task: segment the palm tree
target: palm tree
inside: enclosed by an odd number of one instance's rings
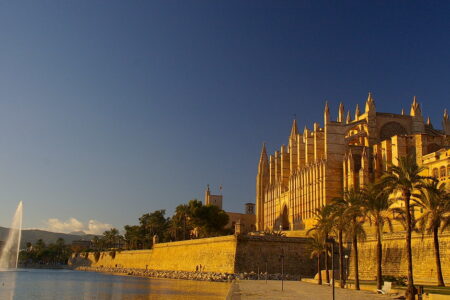
[[[344,263],[344,256],[343,237],[344,233],[348,226],[348,223],[344,215],[347,203],[338,198],[332,200],[330,204],[332,210],[331,214],[332,224],[333,231],[334,231],[338,238],[339,258],[340,287],[343,288],[345,287]]]
[[[364,195],[360,190],[350,189],[351,190],[345,191],[343,197],[334,199],[333,204],[336,206],[341,206],[341,218],[343,218],[342,222],[347,223],[346,229],[344,232],[345,238],[352,241],[354,262],[355,289],[360,290],[359,274],[358,251],[358,240],[364,240],[366,235],[363,227],[364,219],[363,203]]]
[[[406,246],[408,266],[408,282],[407,293],[410,300],[414,300],[415,295],[413,273],[412,256],[411,237],[413,226],[412,228],[411,207],[411,196],[414,191],[420,190],[424,183],[424,177],[419,174],[424,168],[418,166],[414,156],[410,155],[409,156],[398,158],[398,165],[391,165],[381,179],[381,183],[384,187],[386,192],[390,194],[394,193],[401,192],[403,197],[405,206],[404,210],[406,219]]]
[[[332,225],[333,221],[331,218],[332,207],[330,205],[326,205],[321,208],[314,211],[315,219],[315,223],[313,227],[307,231],[307,235],[308,234],[313,231],[317,232],[321,236],[323,237],[325,246],[326,251],[325,252],[325,259],[326,281],[328,283],[330,283],[330,279],[328,265],[328,246],[325,242],[327,240],[332,229]]]
[[[326,253],[325,239],[324,238],[318,231],[314,231],[311,235],[311,241],[310,239],[311,245],[311,256],[309,257],[313,258],[316,257],[317,259],[318,285],[322,285],[321,263],[320,256],[321,258],[322,253]]]
[[[391,206],[393,202],[389,197],[389,194],[384,191],[381,185],[377,184],[371,184],[364,190],[364,202],[363,204],[367,219],[369,220],[369,224],[375,226],[377,242],[376,254],[377,266],[377,288],[379,291],[382,287],[382,235],[385,225],[388,225],[390,231],[393,232],[392,221],[389,215]]]
[[[434,180],[431,180],[426,183],[415,201],[418,206],[423,209],[423,214],[418,219],[418,227],[421,232],[426,232],[433,235],[436,265],[438,284],[438,286],[445,286],[443,278],[441,266],[438,234],[439,228],[441,228],[441,232],[450,226],[450,194],[446,191],[444,183],[439,185],[438,181]]]

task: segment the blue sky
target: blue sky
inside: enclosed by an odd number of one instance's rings
[[[158,209],[167,209],[170,214],[177,204],[201,197],[208,182],[215,193],[222,184],[225,210],[242,211],[244,202],[254,202],[256,168],[262,141],[266,141],[270,152],[286,141],[294,113],[301,127],[322,120],[324,100],[330,101],[332,114],[336,115],[339,100],[354,112],[355,103],[363,104],[369,91],[373,93],[378,111],[399,112],[403,106],[408,111],[414,94],[422,104],[425,116],[430,115],[435,126],[439,128],[443,110],[450,102],[450,23],[448,2],[388,1],[4,1],[0,1],[0,203],[0,226],[7,226],[19,199],[24,201],[24,226],[65,230],[88,229],[89,220],[93,224],[92,231],[135,223],[141,214]]]

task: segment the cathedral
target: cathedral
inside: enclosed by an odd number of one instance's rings
[[[298,130],[297,123],[294,119],[287,146],[283,145],[269,157],[264,144],[261,152],[256,180],[256,229],[260,231],[267,230],[299,230],[311,228],[314,221],[314,211],[328,203],[335,197],[340,197],[345,189],[364,186],[381,176],[390,164],[396,164],[399,157],[413,154],[418,164],[425,167],[425,175],[434,176],[450,185],[450,121],[446,109],[444,112],[441,130],[435,129],[429,119],[425,123],[418,101],[414,98],[408,115],[403,111],[399,114],[377,112],[374,99],[369,92],[363,112],[356,106],[354,117],[348,111],[345,115],[344,105],[340,103],[336,122],[331,118],[328,103],[325,103],[323,127],[315,122],[311,131],[306,126],[301,134]]]

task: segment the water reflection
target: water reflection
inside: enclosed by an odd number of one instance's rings
[[[225,283],[162,279],[152,279],[123,276],[116,276],[98,273],[63,270],[19,270],[13,271],[0,272],[0,299],[56,299],[60,300],[73,299],[93,299],[106,300],[127,299],[131,300],[142,299],[225,299],[230,285]]]
[[[5,270],[0,269],[0,299],[11,300],[15,299],[14,298],[15,289],[16,281],[16,271],[10,271],[9,269],[5,269]]]

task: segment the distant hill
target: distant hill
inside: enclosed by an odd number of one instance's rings
[[[34,229],[26,229],[22,231],[21,248],[25,248],[27,242],[35,243],[37,240],[42,239],[46,244],[53,243],[59,238],[63,238],[67,244],[71,244],[75,240],[89,240],[93,239],[96,235],[86,234],[82,232],[78,232],[70,234],[62,233],[51,232],[42,230]],[[8,228],[0,227],[0,241],[5,241],[7,238],[9,230]]]

